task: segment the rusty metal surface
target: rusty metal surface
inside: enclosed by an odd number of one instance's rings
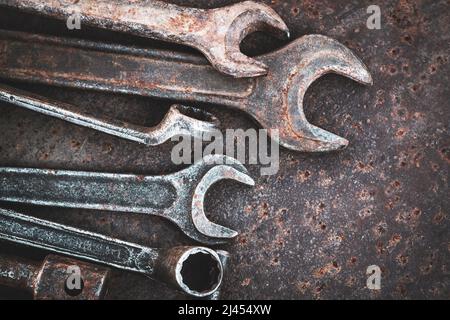
[[[264,1],[275,9],[289,25],[292,40],[309,33],[319,33],[334,38],[347,46],[364,61],[372,73],[374,85],[362,91],[360,86],[342,77],[330,75],[319,80],[308,90],[304,101],[306,116],[311,122],[345,137],[352,142],[346,150],[323,155],[303,154],[282,149],[280,153],[280,170],[276,176],[259,177],[259,166],[249,166],[252,177],[256,178],[256,189],[249,193],[245,187],[226,182],[219,183],[207,196],[206,208],[216,222],[240,231],[240,236],[226,248],[232,255],[222,291],[222,298],[240,299],[413,298],[432,298],[447,299],[449,295],[449,260],[448,181],[450,156],[449,125],[449,5],[447,1],[413,1],[378,1],[382,14],[382,30],[368,30],[366,26],[368,1]],[[149,148],[2,104],[0,151],[0,165],[149,174],[177,172],[180,168],[170,163],[171,143]],[[146,217],[122,215],[111,212],[92,212],[80,209],[55,210],[21,206],[10,206],[18,209],[24,208],[42,217],[149,246],[170,246],[190,243],[176,228],[157,217],[149,224]],[[19,84],[21,88],[76,105],[95,114],[109,116],[144,125],[165,112],[159,106],[169,106],[171,102],[139,97]],[[69,31],[60,23],[11,10],[0,9],[0,28],[136,44],[149,45],[148,41],[86,27],[79,31]],[[163,285],[126,272],[115,272],[106,297],[141,299],[184,298]],[[215,111],[224,128],[257,128],[255,124],[242,113],[224,109]],[[253,35],[243,42],[243,52],[260,54],[284,44],[264,35]],[[365,287],[367,266],[377,264],[382,268],[382,291],[372,291]],[[233,1],[176,1],[180,4],[213,8]],[[33,256],[45,254],[2,243],[2,250]],[[152,42],[156,47],[171,48],[167,44]]]

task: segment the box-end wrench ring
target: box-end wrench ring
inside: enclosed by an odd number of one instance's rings
[[[0,100],[27,109],[63,120],[71,123],[89,128],[132,141],[144,144],[148,146],[153,146],[161,144],[176,136],[183,135],[201,139],[204,134],[215,132],[217,130],[219,122],[215,116],[208,112],[193,107],[176,104],[172,105],[160,123],[153,127],[145,127],[106,117],[98,117],[86,112],[81,112],[71,104],[60,102],[2,84],[0,84]]]

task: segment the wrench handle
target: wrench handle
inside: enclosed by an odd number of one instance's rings
[[[107,117],[100,118],[88,113],[77,111],[72,105],[48,99],[1,84],[0,85],[0,101],[4,101],[15,105],[24,108],[63,120],[71,123],[89,128],[135,142],[144,143],[155,140],[150,133],[151,129]]]
[[[156,250],[114,239],[102,235],[80,230],[75,228],[44,220],[24,215],[10,210],[0,209],[0,239],[27,245],[33,247],[71,256],[115,267],[121,269],[144,273],[148,275],[152,274],[158,254]]]
[[[170,180],[155,176],[144,176],[71,171],[21,168],[0,168],[0,200],[50,206],[104,210],[150,214],[164,216],[169,214],[177,199],[177,191],[174,185]]]
[[[0,4],[38,14],[47,16],[61,20],[68,20],[78,14],[81,23],[97,27],[106,28],[116,31],[129,33],[134,35],[178,43],[192,45],[193,35],[205,28],[205,23],[198,23],[207,20],[208,10],[184,7],[155,0],[124,1],[120,0],[82,0],[74,2],[59,0],[2,0]]]
[[[254,92],[258,79],[250,78],[235,78],[221,74],[208,64],[207,60],[200,56],[154,49],[143,49],[89,41],[28,34],[19,32],[0,30],[0,77],[10,80],[16,80],[83,89],[132,94],[151,97],[194,102],[205,102],[245,109],[247,100]]]

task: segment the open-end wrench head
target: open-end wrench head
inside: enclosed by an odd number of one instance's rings
[[[183,175],[191,180],[198,181],[187,194],[190,199],[191,221],[193,228],[188,223],[184,229],[181,225],[184,232],[193,238],[205,243],[222,243],[224,240],[233,238],[239,234],[235,231],[212,222],[207,217],[204,210],[204,199],[209,188],[215,183],[221,180],[228,179],[237,181],[247,185],[254,186],[255,182],[248,174],[247,170],[240,162],[233,158],[222,155],[211,155],[205,157],[184,171]],[[197,236],[199,232],[203,237]]]
[[[313,125],[309,123],[304,114],[303,105],[304,96],[309,86],[317,79],[323,75],[330,73],[342,75],[363,84],[371,85],[373,81],[369,71],[362,61],[346,47],[337,41],[321,35],[307,35],[296,40],[284,48],[258,58],[267,64],[271,70],[267,76],[257,79],[257,89],[250,99],[246,109],[267,129],[279,129],[279,138],[277,142],[283,146],[292,150],[308,152],[323,152],[344,149],[348,144],[347,140]]]
[[[224,73],[238,78],[247,77],[255,77],[267,74],[268,68],[264,63],[244,55],[240,50],[240,42],[249,34],[258,31],[266,31],[280,38],[289,38],[289,30],[287,26],[278,14],[269,6],[251,1],[246,1],[240,3],[220,8],[210,10],[211,16],[210,22],[203,32],[208,34],[208,36],[195,38],[206,42],[199,45],[200,49],[215,68]]]

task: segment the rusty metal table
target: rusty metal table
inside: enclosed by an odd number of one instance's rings
[[[207,200],[207,210],[213,214],[215,221],[240,231],[240,236],[224,248],[231,252],[232,259],[223,290],[223,299],[309,299],[360,298],[364,299],[423,298],[448,299],[450,295],[449,178],[450,151],[449,126],[449,82],[450,4],[444,0],[378,1],[382,14],[380,31],[366,28],[367,8],[373,1],[263,1],[272,6],[285,20],[291,30],[292,38],[311,33],[320,33],[334,38],[349,46],[368,66],[374,78],[373,87],[364,87],[338,76],[330,75],[318,80],[307,93],[305,110],[311,122],[350,140],[349,148],[341,152],[317,155],[280,150],[280,171],[274,176],[260,176],[258,165],[248,166],[257,184],[253,191],[231,182],[222,182],[212,189]],[[149,148],[1,103],[0,166],[11,166],[158,174],[179,170],[170,160],[171,143]],[[150,246],[163,246],[191,243],[176,228],[161,219],[109,212],[94,213],[88,210],[36,208],[1,203],[5,207],[28,210],[38,216]],[[131,96],[81,91],[26,84],[14,84],[21,88],[78,105],[80,109],[111,116],[139,124],[152,125],[148,120],[163,115],[164,109],[151,107],[163,104],[168,107],[171,102]],[[189,49],[85,27],[70,32],[64,23],[2,8],[0,14],[0,28],[185,50]],[[167,299],[184,297],[158,283],[132,274],[115,271],[105,298]],[[257,55],[284,44],[268,36],[257,34],[248,37],[243,46],[245,53]],[[235,111],[221,109],[215,111],[225,128],[258,128],[249,118]],[[366,268],[374,264],[380,266],[382,273],[381,291],[366,289]],[[2,243],[0,250],[41,259],[46,253]],[[209,8],[239,1],[180,1],[173,3]],[[0,289],[0,298],[22,297]]]

